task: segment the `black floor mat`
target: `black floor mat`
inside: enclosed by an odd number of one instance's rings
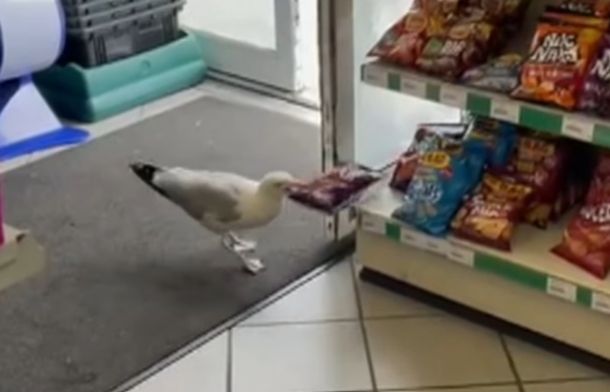
[[[0,294],[0,392],[107,392],[265,297],[321,264],[332,249],[324,238],[322,217],[290,203],[279,220],[256,234],[268,269],[254,278],[242,272],[240,262],[220,248],[218,239],[204,231],[180,210],[145,187],[127,168],[132,159],[151,159],[160,164],[232,171],[255,177],[273,169],[284,169],[302,177],[319,172],[319,132],[316,127],[279,114],[208,98],[204,98],[73,150],[62,153],[9,173],[3,178],[8,224],[31,230],[47,250],[48,268],[44,273]]]

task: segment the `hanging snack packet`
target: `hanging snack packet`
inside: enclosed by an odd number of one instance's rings
[[[594,16],[602,18],[606,18],[610,17],[610,0],[562,0],[557,7],[558,8],[564,11],[570,12],[583,15]]]
[[[588,271],[600,279],[606,278],[610,269],[610,156],[607,152],[601,155],[583,207],[581,207],[577,215],[573,218],[564,232],[562,243],[551,250],[556,254]]]
[[[443,149],[426,153],[420,159],[414,176],[406,192],[403,205],[393,212],[393,217],[399,220],[412,225],[418,229],[432,235],[441,235],[445,234],[454,215],[466,194],[471,191],[479,179],[484,165],[485,152],[481,144],[464,142],[447,146]]]
[[[462,206],[452,223],[453,232],[458,237],[498,249],[509,251],[515,227],[520,220],[528,197],[532,193],[532,188],[515,180],[514,178],[506,176],[498,176],[486,173],[476,192]]]
[[[466,130],[467,124],[420,124],[416,132],[413,142],[407,151],[398,159],[390,184],[393,189],[401,192],[405,192],[415,172],[420,156],[427,152],[442,148],[447,141],[457,141],[461,139]]]
[[[332,214],[352,203],[368,187],[380,179],[380,175],[362,168],[353,166],[346,166],[335,168],[325,175],[306,184],[293,186],[288,190],[288,194],[291,199],[308,207]]]
[[[595,113],[601,116],[606,117],[610,116],[610,35],[605,34],[597,58],[590,69],[586,77],[583,89],[578,106],[580,110]]]
[[[503,55],[488,62],[482,65],[465,71],[461,79],[464,84],[475,87],[487,90],[505,93],[510,93],[518,86],[522,60],[524,59],[520,55],[511,53]]]
[[[551,104],[570,110],[576,107],[581,88],[590,63],[595,56],[603,32],[594,28],[547,23],[540,23],[538,27],[532,43],[529,56],[522,68],[520,81],[520,85],[513,93],[513,97]]]
[[[483,143],[487,152],[486,163],[490,169],[503,169],[508,163],[516,146],[518,137],[516,125],[511,124],[489,118],[477,117],[473,123],[473,125],[467,137],[467,140]]]

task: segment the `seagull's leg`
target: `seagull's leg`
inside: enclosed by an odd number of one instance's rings
[[[258,274],[260,272],[265,269],[265,266],[261,260],[257,258],[251,257],[247,254],[237,252],[235,253],[239,256],[243,263],[245,270],[254,275]]]
[[[233,249],[239,252],[254,252],[257,247],[257,243],[253,241],[249,241],[239,238],[234,232],[229,232],[227,235],[233,243]]]

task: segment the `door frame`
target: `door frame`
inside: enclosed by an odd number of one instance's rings
[[[189,26],[187,21],[185,28],[192,32],[200,39],[208,65],[213,72],[222,75],[252,81],[286,91],[298,91],[302,86],[299,76],[300,72],[300,62],[298,57],[299,33],[299,0],[274,0],[275,35],[276,45],[274,49],[260,47],[216,34],[202,30],[196,26]]]

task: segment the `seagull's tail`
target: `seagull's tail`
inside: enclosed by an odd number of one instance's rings
[[[166,197],[168,196],[166,192],[157,185],[156,186],[155,179],[156,175],[164,170],[159,167],[148,163],[140,162],[135,162],[130,164],[131,170],[145,183],[153,189],[162,195]]]

